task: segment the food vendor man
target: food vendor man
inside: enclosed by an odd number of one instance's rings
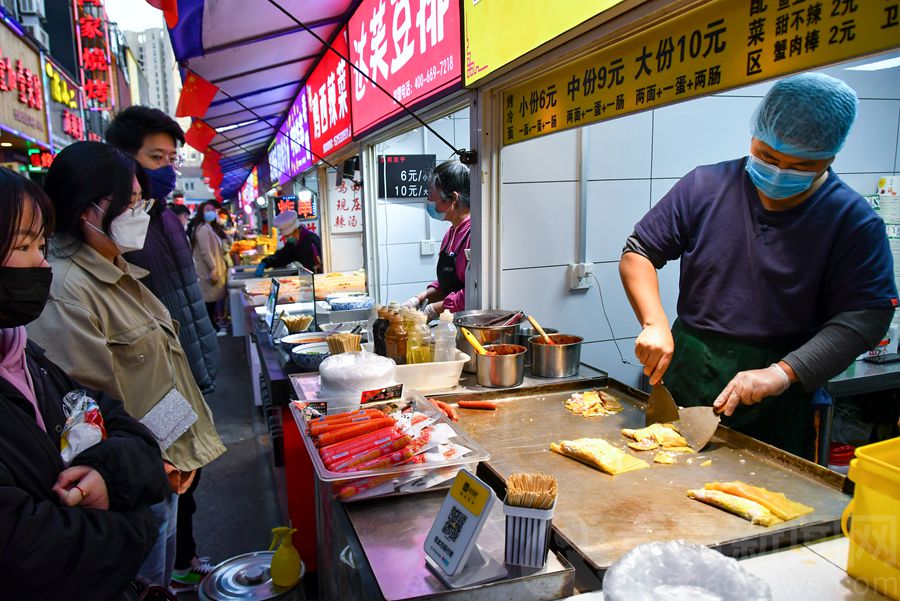
[[[710,405],[724,413],[723,424],[796,454],[810,457],[813,444],[811,399],[816,389],[846,368],[858,355],[879,342],[891,321],[897,300],[892,261],[884,223],[866,202],[829,168],[856,118],[858,102],[855,92],[842,81],[820,74],[802,74],[781,80],[772,87],[751,118],[750,156],[696,168],[685,176],[637,224],[623,251],[619,270],[627,295],[643,328],[636,341],[636,355],[653,385],[664,379],[679,406]],[[677,318],[671,328],[661,303],[656,269],[681,258]]]
[[[427,300],[429,304],[423,310],[428,321],[436,319],[445,308],[452,313],[465,310],[465,276],[468,260],[466,252],[470,247],[470,203],[469,170],[467,166],[458,161],[452,160],[437,165],[430,176],[426,210],[429,216],[435,220],[451,222],[451,227],[443,237],[437,267],[437,280],[429,285],[424,291],[406,301],[403,306],[418,308]]]
[[[256,277],[261,277],[267,268],[283,267],[293,262],[298,262],[313,273],[322,273],[322,263],[321,259],[322,249],[320,237],[300,224],[297,212],[293,210],[286,210],[275,216],[273,224],[285,241],[283,246],[273,254],[262,259],[255,272]]]

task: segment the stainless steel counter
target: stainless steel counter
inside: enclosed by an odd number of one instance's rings
[[[866,361],[854,361],[845,371],[830,380],[824,387],[835,397],[847,396],[896,388],[900,388],[900,362],[884,364],[876,364]]]
[[[385,498],[343,505],[367,559],[383,598],[387,600],[422,599],[445,599],[490,600],[513,599],[520,601],[557,599],[571,595],[574,589],[574,568],[550,552],[546,566],[540,570],[508,566],[508,578],[491,583],[455,590],[448,589],[425,565],[424,540],[446,495],[446,490],[419,494]],[[483,552],[503,563],[505,518],[502,513],[502,504],[496,503],[478,539]]]

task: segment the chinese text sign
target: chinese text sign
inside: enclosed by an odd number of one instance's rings
[[[333,44],[338,54],[327,49],[322,59],[310,75],[307,82],[311,150],[319,157],[324,157],[341,148],[351,141],[352,135],[350,108],[350,76],[347,62],[338,56],[347,56],[348,48],[345,28],[338,35]]]
[[[524,84],[516,86],[504,92],[502,140],[507,144],[695,97],[708,94],[898,46],[900,35],[900,0],[863,1],[854,0],[716,0]]]
[[[355,69],[351,74],[351,110],[354,135],[363,132],[401,110],[393,98],[407,105],[420,101],[457,83],[461,79],[459,3],[455,0],[363,0],[351,18],[349,24],[349,51],[351,60],[357,67],[390,93],[392,98],[376,88]]]

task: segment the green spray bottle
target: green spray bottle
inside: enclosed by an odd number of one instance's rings
[[[299,580],[301,573],[301,558],[292,543],[292,536],[296,529],[285,527],[277,527],[272,529],[273,539],[269,549],[270,551],[279,545],[273,556],[270,569],[272,581],[277,587],[291,587]]]

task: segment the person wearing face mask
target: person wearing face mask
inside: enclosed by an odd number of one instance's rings
[[[196,471],[226,451],[215,429],[212,414],[194,380],[169,311],[140,281],[147,271],[126,262],[122,253],[142,248],[147,232],[151,199],[144,199],[140,182],[143,174],[134,159],[108,145],[97,142],[77,142],[59,152],[47,174],[45,188],[56,214],[56,232],[49,249],[48,260],[55,273],[48,303],[40,317],[28,327],[30,336],[47,349],[47,355],[77,380],[122,400],[127,411],[152,431],[161,447],[172,494],[152,508],[160,528],[157,542],[140,571],[141,578],[168,587],[174,567],[177,497],[191,486]]]
[[[284,245],[273,254],[263,259],[257,267],[255,275],[262,278],[265,269],[280,267],[284,267],[293,262],[299,263],[312,272],[317,273],[322,273],[322,262],[321,258],[322,250],[321,240],[319,236],[300,224],[297,212],[293,210],[286,210],[278,214],[274,219],[273,225],[284,240]]]
[[[131,106],[119,112],[106,131],[106,142],[133,157],[142,166],[150,181],[149,196],[156,200],[150,211],[150,222],[144,247],[126,254],[125,260],[149,272],[141,281],[166,307],[174,320],[179,323],[179,339],[190,363],[193,376],[204,395],[214,391],[220,352],[213,323],[208,317],[192,255],[192,250],[179,214],[166,206],[165,199],[173,190],[176,180],[176,167],[179,162],[177,150],[179,144],[184,144],[184,134],[179,124],[160,110],[142,106]],[[182,205],[174,205],[185,212],[189,211]]]
[[[813,438],[811,398],[819,388],[882,338],[898,303],[885,225],[866,203],[829,168],[848,136],[859,104],[855,92],[841,81],[822,74],[800,74],[776,82],[751,117],[750,157],[697,168],[681,179],[664,198],[640,220],[623,250],[619,271],[627,294],[642,328],[634,350],[652,384],[664,380],[679,406],[710,405],[725,415],[722,423],[800,456],[812,456]],[[671,328],[660,301],[656,269],[680,257],[678,316]]]
[[[223,243],[224,237],[221,226],[218,222],[218,214],[216,204],[212,202],[207,202],[198,209],[194,219],[191,242],[193,247],[193,257],[200,282],[200,287],[210,320],[215,324],[217,304],[225,298],[227,269],[224,257]]]
[[[155,541],[158,527],[150,505],[167,497],[168,487],[157,443],[150,432],[126,413],[122,403],[98,391],[85,388],[48,359],[43,349],[28,339],[25,327],[42,313],[50,291],[52,273],[44,255],[45,238],[53,227],[51,202],[36,184],[9,169],[0,168],[0,560],[7,575],[1,597],[20,599],[76,598],[127,598],[131,582]],[[66,420],[63,402],[66,393],[83,389],[98,402],[108,437],[77,455],[67,468],[60,455],[60,433]]]
[[[446,309],[453,313],[465,310],[465,276],[468,260],[466,252],[470,247],[470,203],[469,168],[456,160],[443,162],[435,168],[430,177],[428,197],[426,201],[426,211],[432,219],[451,222],[451,227],[443,237],[437,267],[437,279],[422,292],[402,304],[417,309],[427,300],[429,304],[425,306],[424,312],[428,321],[435,319]]]

